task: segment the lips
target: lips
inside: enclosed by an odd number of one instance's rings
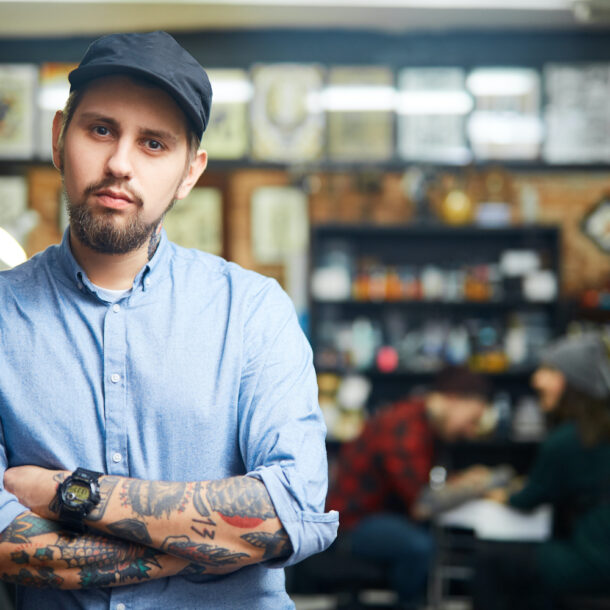
[[[134,199],[125,192],[111,189],[102,189],[94,193],[99,202],[106,207],[117,209],[123,209],[135,203]]]

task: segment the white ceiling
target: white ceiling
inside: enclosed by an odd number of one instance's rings
[[[573,28],[578,25],[572,9],[575,0],[191,0],[163,1],[158,0],[58,1],[0,0],[0,37],[86,35],[106,32],[148,30],[160,28],[172,31],[190,31],[206,29],[249,28],[310,28],[360,28],[399,31],[422,29],[536,28],[541,29]]]
[[[237,28],[307,28],[311,27],[338,28],[360,28],[399,31],[434,29],[496,28],[541,29],[573,28],[579,25],[573,13],[574,2],[608,2],[608,0],[179,0],[175,1],[135,0],[86,1],[66,0],[60,2],[19,0],[0,0],[0,37],[29,36],[59,36],[122,31],[147,30],[160,28],[173,31]]]

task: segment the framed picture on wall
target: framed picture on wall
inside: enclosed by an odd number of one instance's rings
[[[257,65],[253,69],[254,95],[251,107],[252,135],[252,157],[259,160],[281,162],[298,162],[318,159],[322,155],[324,140],[324,113],[318,102],[323,82],[323,71],[319,66],[296,64]]]
[[[214,100],[210,116],[210,121],[202,140],[202,148],[207,151],[211,159],[236,160],[244,157],[248,154],[249,137],[248,105],[251,99],[253,88],[246,71],[235,69],[212,70],[207,71],[213,88]]]
[[[223,246],[222,234],[223,230],[222,215],[222,194],[219,189],[204,187],[195,187],[185,199],[177,201],[174,207],[165,217],[163,224],[170,240],[184,247],[193,248],[217,255],[221,255]]]
[[[252,245],[254,257],[257,263],[266,264],[283,264],[290,255],[306,251],[308,243],[309,222],[308,217],[308,202],[307,197],[301,189],[293,187],[274,187],[258,187],[253,193],[251,204],[251,225]]]
[[[339,161],[381,161],[391,159],[394,151],[394,140],[393,127],[394,123],[395,93],[392,70],[382,66],[360,66],[358,67],[335,67],[330,69],[328,85],[323,95],[323,103],[328,115],[328,158]]]
[[[30,64],[0,64],[0,158],[9,159],[28,159],[34,157],[34,134],[36,115],[36,108],[35,97],[38,78],[38,67]]]
[[[608,99],[610,95],[610,63],[605,63],[585,64],[548,64],[544,71],[544,81],[547,98],[545,117],[547,133],[544,149],[544,158],[551,163],[585,163],[604,162],[610,160],[610,117],[608,111]]]
[[[466,119],[473,106],[472,98],[465,88],[465,71],[460,68],[406,68],[399,73],[399,90],[397,107],[398,117],[398,151],[402,159],[413,161],[426,161],[454,163],[465,163],[471,160],[471,154],[466,141]]]
[[[68,74],[78,65],[72,63],[49,62],[42,64],[40,70],[40,79],[37,100],[38,119],[37,124],[36,151],[39,158],[50,161],[52,157],[52,124],[56,111],[63,109],[69,95],[70,84],[68,80]]]

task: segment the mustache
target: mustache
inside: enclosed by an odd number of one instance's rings
[[[85,198],[95,193],[100,190],[108,188],[115,188],[129,194],[129,195],[138,206],[138,207],[142,207],[143,203],[143,199],[142,195],[120,181],[118,181],[114,178],[108,177],[97,183],[92,184],[85,188],[84,193]]]

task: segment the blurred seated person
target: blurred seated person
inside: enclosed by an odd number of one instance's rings
[[[541,447],[524,488],[509,495],[509,490],[496,490],[489,497],[526,511],[542,504],[551,504],[562,525],[550,541],[535,545],[491,545],[480,554],[476,578],[475,609],[490,610],[509,608],[553,608],[552,600],[575,596],[610,595],[610,359],[607,345],[598,334],[589,333],[576,337],[562,339],[551,345],[543,355],[540,366],[532,376],[532,385],[538,392],[541,407],[556,425]]]
[[[329,507],[340,511],[341,524],[335,549],[340,549],[356,557],[373,561],[386,567],[391,584],[402,602],[414,601],[424,592],[433,551],[433,540],[425,526],[419,523],[416,507],[419,494],[428,484],[430,471],[433,464],[435,439],[449,442],[475,436],[487,407],[490,389],[486,379],[463,368],[453,367],[440,372],[428,393],[422,396],[401,401],[379,410],[372,415],[358,438],[343,445],[331,471],[331,483],[327,503]],[[453,485],[476,486],[488,479],[488,470],[482,467],[476,467],[453,480]]]

